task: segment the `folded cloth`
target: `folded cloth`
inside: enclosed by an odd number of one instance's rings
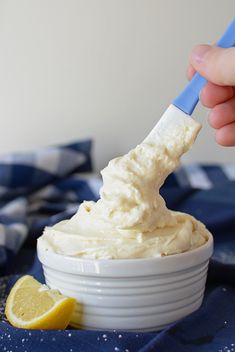
[[[0,275],[6,272],[13,257],[20,249],[26,239],[34,245],[36,240],[45,226],[56,222],[72,215],[76,210],[79,203],[85,199],[93,199],[98,196],[94,192],[94,181],[90,186],[83,173],[92,171],[91,150],[91,140],[79,142],[62,146],[43,148],[30,153],[17,153],[0,157]]]
[[[63,331],[50,331],[17,329],[9,325],[4,316],[4,305],[9,288],[21,276],[27,273],[44,282],[41,266],[35,254],[36,240],[46,225],[50,225],[73,215],[83,200],[98,200],[101,183],[100,176],[86,174],[92,170],[90,150],[92,142],[86,141],[58,147],[47,148],[33,152],[0,157],[0,276],[0,351],[59,351],[63,352],[88,351],[118,351],[122,352],[147,351],[167,352],[172,351],[220,351],[235,351],[235,182],[235,165],[188,165],[180,168],[173,174],[168,177],[161,191],[169,208],[190,213],[205,223],[215,237],[215,250],[210,266],[205,298],[201,308],[196,312],[158,333],[130,333],[122,331],[82,331],[71,329]]]

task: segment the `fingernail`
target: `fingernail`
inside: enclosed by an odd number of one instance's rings
[[[208,45],[200,45],[196,47],[195,47],[192,52],[192,56],[191,56],[193,61],[199,64],[201,64],[203,61],[206,53],[210,50],[210,46]]]

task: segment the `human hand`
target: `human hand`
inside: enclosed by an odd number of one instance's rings
[[[200,96],[201,103],[206,107],[211,109],[208,116],[209,124],[216,130],[215,134],[215,138],[218,144],[225,146],[235,146],[235,47],[226,49],[221,48],[208,45],[197,45],[192,51],[190,58],[190,65],[187,72],[188,77],[190,80],[196,71],[208,80],[208,84],[202,89]]]

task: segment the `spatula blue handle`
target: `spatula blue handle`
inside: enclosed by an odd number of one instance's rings
[[[208,81],[198,73],[196,73],[191,80],[187,85],[184,90],[180,93],[172,103],[174,105],[181,110],[190,116],[192,114],[198,102],[200,92],[203,87]],[[235,20],[234,18],[216,45],[223,48],[227,48],[235,46]]]

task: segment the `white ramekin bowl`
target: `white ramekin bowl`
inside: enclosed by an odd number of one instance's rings
[[[78,303],[71,320],[70,325],[78,328],[108,330],[149,331],[155,331],[160,330],[170,323],[174,322],[198,309],[202,303],[207,273],[209,259],[213,251],[213,238],[211,234],[206,244],[194,250],[180,254],[162,257],[143,259],[111,260],[90,260],[56,254],[42,249],[39,242],[37,249],[39,259],[42,264],[46,282],[50,288],[57,289],[63,294],[77,299]]]

